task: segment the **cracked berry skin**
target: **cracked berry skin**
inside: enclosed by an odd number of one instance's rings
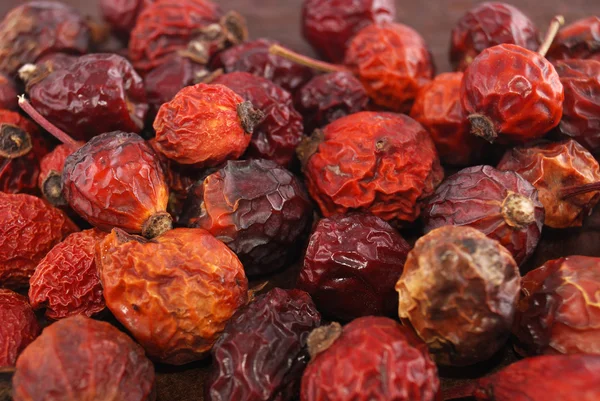
[[[303,136],[303,119],[294,107],[291,96],[287,91],[265,78],[244,72],[235,72],[222,75],[211,82],[211,84],[220,84],[226,86],[251,103],[265,114],[264,120],[256,126],[250,143],[244,157],[247,158],[272,160],[285,167],[289,167],[295,159],[295,150]]]
[[[518,174],[511,171],[501,171],[489,166],[474,166],[460,171],[446,179],[427,200],[423,208],[424,230],[428,232],[443,226],[468,226],[478,229],[489,237],[499,242],[511,252],[517,264],[522,265],[534,252],[540,239],[545,215],[544,208],[538,197],[537,189]]]
[[[94,320],[83,316],[74,316],[55,323],[44,329],[42,333],[19,357],[13,379],[13,393],[14,401],[37,401],[48,400],[65,401],[90,399],[106,401],[151,401],[155,400],[154,385],[155,374],[153,365],[144,354],[144,350],[127,335],[108,323]]]
[[[151,240],[128,234],[119,229],[113,230],[96,248],[96,258],[104,291],[105,303],[115,317],[145,349],[148,355],[157,362],[180,365],[199,360],[205,357],[224,328],[226,323],[238,308],[246,304],[248,299],[248,283],[241,263],[231,250],[205,230],[199,229],[177,228]]]
[[[520,289],[520,277],[518,268],[510,252],[499,243],[473,227],[445,226],[432,231],[419,239],[409,254],[402,275],[395,286],[399,296],[399,315],[403,323],[413,328],[419,337],[425,341],[437,364],[450,366],[466,366],[487,360],[503,347],[508,339],[513,322]]]
[[[18,110],[17,95],[18,95],[15,81],[5,74],[0,73],[0,109],[11,110]]]
[[[439,399],[440,382],[438,376],[437,369],[428,352],[426,345],[407,328],[390,318],[369,316],[356,319],[344,327],[340,337],[328,348],[314,357],[307,367],[302,379],[300,401],[350,401],[366,399],[373,401],[434,401]],[[340,370],[340,366],[352,367]]]
[[[60,52],[76,54],[83,54],[88,52],[91,42],[91,32],[83,16],[74,8],[56,1],[31,1],[16,7],[9,11],[0,23],[0,71],[10,76],[15,76],[18,70],[23,64],[34,63],[43,55]]]
[[[133,29],[136,23],[138,17],[145,7],[155,2],[155,0],[99,0],[100,11],[103,18],[110,26],[114,31],[121,35],[128,36]]]
[[[395,284],[402,271],[410,246],[387,222],[375,216],[364,213],[353,213],[345,215],[337,215],[320,220],[311,235],[298,281],[297,287],[311,294],[320,311],[329,318],[347,321],[363,316],[376,315],[392,316],[397,312],[398,300],[395,290]]]
[[[34,309],[45,309],[45,316],[50,319],[56,320],[75,315],[85,315],[90,317],[105,309],[105,305],[98,271],[95,259],[95,247],[107,234],[96,229],[90,229],[71,234],[53,248],[40,262],[30,280],[29,299]]]
[[[298,150],[310,195],[316,201],[325,217],[338,213],[342,214],[352,210],[368,211],[387,221],[412,222],[419,217],[421,200],[432,194],[443,178],[443,173],[434,144],[430,136],[420,124],[405,115],[382,112],[360,112],[339,119],[325,127],[322,131],[318,130],[301,144]]]
[[[506,143],[523,143],[543,136],[560,123],[563,109],[564,90],[558,74],[552,64],[537,53],[515,45],[503,44],[486,49],[478,55],[465,72],[461,87],[461,99],[462,105],[471,123],[471,132],[491,142]]]
[[[366,90],[358,79],[352,74],[348,72],[334,72],[315,76],[296,93],[295,100],[296,109],[304,116],[305,133],[310,134],[317,128],[321,128],[338,119],[347,115],[366,110],[369,100]]]
[[[310,331],[319,326],[321,317],[309,295],[302,291],[275,288],[265,294],[259,296],[248,305],[239,309],[231,319],[212,350],[212,370],[205,384],[205,401],[268,401],[272,400],[283,401],[293,400],[298,392],[301,378],[308,359],[306,343]]]
[[[564,27],[559,31],[548,52],[547,57],[551,60],[582,59],[595,59],[600,61],[600,16],[590,16],[576,21]]]
[[[540,35],[534,23],[516,7],[500,2],[485,2],[476,6],[464,14],[453,29],[451,36],[450,61],[456,71],[464,71],[478,54],[487,48],[502,44],[513,44],[535,52],[540,45]]]
[[[339,64],[343,61],[348,44],[355,34],[368,25],[386,22],[392,22],[396,16],[396,7],[393,0],[304,0],[302,15],[302,32],[304,37],[323,59]]]
[[[408,112],[417,94],[433,77],[435,70],[430,52],[424,40],[418,32],[405,25],[397,23],[384,23],[379,25],[371,25],[358,32],[351,41],[345,56],[344,64],[359,78],[373,102],[377,105],[396,112]],[[377,46],[372,45],[377,42]]]
[[[516,345],[522,354],[528,355],[543,354],[600,354],[600,308],[598,308],[597,296],[600,292],[600,258],[581,256],[571,256],[549,261],[540,267],[531,271],[523,277],[521,295],[513,328],[513,334],[516,339]]]
[[[36,110],[59,128],[78,140],[88,140],[97,135],[116,130],[138,133],[142,130],[148,108],[143,81],[126,59],[118,55],[105,53],[106,54],[91,54],[79,57],[68,67],[56,70],[40,81],[33,84],[28,90],[30,101]]]
[[[0,288],[0,321],[2,321],[2,325],[0,325],[0,343],[2,346],[0,349],[0,369],[14,366],[20,353],[38,336],[41,330],[33,310],[30,305],[27,298],[8,289]]]
[[[301,182],[290,172],[272,161],[259,159],[254,160],[228,161],[223,168],[208,176],[191,188],[182,219],[183,223],[189,227],[203,228],[222,241],[238,255],[248,276],[262,275],[284,268],[294,261],[310,227],[312,215],[312,205]]]

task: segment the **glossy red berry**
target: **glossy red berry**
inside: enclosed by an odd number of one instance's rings
[[[592,16],[575,21],[561,29],[548,52],[548,58],[552,60],[579,59],[583,59],[594,58],[600,61],[600,16]]]
[[[27,298],[10,290],[0,288],[0,320],[2,323],[0,326],[0,359],[0,369],[14,366],[20,353],[40,334],[40,327],[33,310],[29,304]]]
[[[17,90],[16,83],[7,75],[0,73],[0,109],[11,110],[15,110],[18,108],[17,99]]]

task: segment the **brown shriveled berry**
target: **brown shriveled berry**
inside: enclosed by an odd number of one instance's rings
[[[178,365],[198,360],[206,356],[227,322],[238,308],[246,303],[248,298],[248,287],[242,264],[232,251],[205,230],[180,228],[172,230],[152,240],[130,235],[119,229],[114,229],[97,247],[97,260],[107,306],[119,321],[146,350],[149,356],[157,361]]]
[[[47,154],[40,160],[40,173],[38,177],[38,187],[46,200],[55,206],[65,206],[67,203],[63,195],[62,175],[65,162],[68,157],[75,151],[70,145],[60,144]],[[79,146],[83,146],[82,142]]]
[[[17,90],[16,83],[10,78],[6,75],[0,72],[0,109],[13,110],[18,109],[17,100]]]
[[[499,243],[474,228],[457,226],[445,226],[432,231],[419,239],[414,248],[409,254],[402,274],[396,286],[399,296],[399,315],[403,322],[412,327],[427,344],[437,364],[457,366],[469,365],[489,359],[504,345],[510,334],[520,289],[520,277],[518,268],[510,252]]]
[[[33,311],[28,302],[27,298],[10,290],[0,288],[0,323],[0,369],[14,366],[20,353],[40,334],[40,327]]]
[[[600,16],[592,16],[578,20],[563,28],[559,32],[548,52],[548,58],[552,60],[579,59],[583,59],[594,58],[600,61],[599,57],[600,55]]]

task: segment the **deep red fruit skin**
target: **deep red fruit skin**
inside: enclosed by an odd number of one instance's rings
[[[18,355],[40,334],[40,328],[33,310],[29,304],[27,298],[10,290],[0,288],[0,320],[2,323],[0,326],[0,343],[2,346],[0,349],[0,368],[12,367],[15,365]]]
[[[91,42],[90,30],[84,18],[73,8],[57,1],[31,1],[14,8],[0,22],[0,71],[12,77],[22,65],[28,63],[35,63],[39,57],[49,53],[60,52],[79,54],[83,54],[87,52]]]
[[[370,24],[378,24],[384,22],[392,22],[396,16],[396,7],[393,0],[305,0],[303,5],[302,18],[302,32],[304,37],[320,55],[330,62],[341,63],[344,59],[346,49],[351,38],[360,30]]]
[[[311,294],[320,311],[331,319],[347,321],[363,316],[376,315],[394,316],[397,312],[398,299],[395,289],[395,284],[402,271],[410,246],[387,222],[375,216],[364,213],[353,213],[346,215],[337,215],[320,220],[312,233],[298,281],[297,287]]]
[[[17,97],[18,94],[15,82],[5,74],[0,73],[0,109],[12,110],[16,110],[18,108]]]
[[[31,195],[21,194],[8,194],[0,191],[0,245],[0,285],[9,288],[26,286],[38,263],[53,247],[69,234],[78,230],[63,212],[58,209],[54,208],[44,201]]]
[[[342,334],[328,349],[318,354],[308,365],[303,376],[300,401],[350,401],[366,399],[373,401],[407,401],[412,400],[433,401],[438,399],[439,383],[436,366],[429,356],[426,345],[421,341],[408,329],[391,319],[382,317],[365,317],[354,320],[344,327]],[[340,370],[340,366],[352,367]]]
[[[543,136],[560,123],[563,108],[564,90],[558,74],[552,64],[537,53],[515,45],[505,44],[489,48],[480,53],[465,72],[461,88],[461,103],[467,115],[482,115],[489,119],[498,138],[489,138],[486,134],[482,135],[487,139],[501,143],[523,143]]]
[[[599,61],[600,51],[600,16],[590,16],[576,21],[562,28],[553,42],[548,52],[547,57],[552,60],[579,59],[586,59],[593,58]]]
[[[218,54],[213,58],[212,65],[213,68],[221,68],[227,73],[238,71],[239,72],[246,72],[263,77],[271,81],[285,89],[293,93],[312,78],[313,74],[309,68],[305,67],[281,57],[270,54],[268,49],[273,45],[279,42],[267,39],[258,39],[253,41],[249,41],[232,47]]]
[[[50,71],[55,71],[61,69],[67,68],[74,64],[78,59],[80,57],[72,54],[62,53],[50,53],[40,57],[36,63],[36,67],[41,67],[45,68]]]
[[[248,305],[241,308],[234,314],[212,350],[212,370],[205,384],[205,401],[267,401],[271,400],[286,401],[294,399],[297,395],[302,374],[308,359],[305,344],[310,331],[320,325],[321,317],[308,294],[299,290],[285,290],[276,288],[258,297]]]
[[[204,179],[191,188],[181,222],[189,227],[203,228],[222,241],[238,255],[248,276],[261,275],[275,271],[287,266],[294,260],[310,226],[312,215],[312,204],[301,182],[290,172],[272,161],[259,159],[254,160],[228,161],[224,167]]]
[[[563,107],[563,115],[559,127],[560,132],[574,139],[594,154],[600,153],[600,100],[600,60],[562,60],[554,63],[564,88],[565,96]]]
[[[420,215],[420,200],[432,194],[443,178],[443,172],[431,137],[422,126],[408,116],[381,112],[360,112],[339,119],[325,127],[322,132],[316,131],[308,145],[313,149],[299,149],[309,192],[320,208],[325,217],[354,210],[368,211],[387,221],[413,222]]]
[[[69,145],[61,144],[56,147],[50,152],[44,156],[42,158],[40,162],[40,172],[38,178],[38,188],[42,194],[46,195],[44,189],[44,185],[47,179],[51,178],[53,176],[62,176],[62,174],[65,162],[68,156],[72,154],[74,150]],[[64,198],[60,201],[55,205],[66,205]]]
[[[464,14],[453,29],[451,37],[450,60],[455,70],[464,71],[478,54],[487,48],[502,44],[514,44],[536,52],[540,44],[540,35],[534,23],[516,7],[500,2],[484,2],[476,6]]]
[[[511,171],[501,171],[489,166],[474,166],[460,171],[446,179],[427,200],[422,213],[426,232],[445,225],[468,226],[478,229],[489,237],[498,241],[511,252],[518,265],[522,265],[535,250],[540,239],[545,215],[544,208],[539,200],[536,188],[518,174]],[[515,210],[517,216],[512,216],[509,203],[511,198],[517,196],[527,204]],[[526,215],[519,218],[519,213],[526,213]]]
[[[134,27],[138,16],[142,12],[144,8],[156,1],[154,0],[99,0],[100,11],[104,19],[111,27],[115,31],[119,34],[128,35]]]
[[[107,234],[96,229],[91,229],[70,234],[65,240],[55,246],[40,262],[30,280],[29,299],[34,309],[46,309],[45,314],[47,318],[56,320],[75,315],[85,315],[89,317],[105,309],[105,305],[99,275],[95,260],[95,248],[97,243],[104,238]]]
[[[265,114],[264,120],[256,126],[249,146],[245,154],[246,158],[266,159],[272,160],[285,167],[289,167],[295,159],[295,150],[303,136],[303,119],[294,107],[291,96],[287,91],[265,78],[245,72],[233,72],[218,77],[210,83],[223,85],[230,88],[245,100],[250,102]]]
[[[145,355],[143,349],[128,336],[108,323],[94,320],[81,316],[75,316],[57,322],[46,328],[40,336],[22,353],[17,362],[17,369],[13,379],[13,396],[15,401],[39,401],[52,399],[58,401],[63,401],[91,399],[106,401],[154,401],[154,367]]]
[[[366,90],[358,79],[352,74],[348,72],[335,72],[315,76],[296,93],[295,100],[296,107],[304,118],[305,132],[310,135],[316,128],[320,128],[344,116],[366,110],[369,100]]]
[[[69,134],[75,139],[86,140],[103,133],[118,130],[137,133],[141,131],[148,109],[143,81],[126,59],[114,54],[92,54],[79,57],[70,67],[55,71],[29,88],[29,97],[36,110],[56,126]]]

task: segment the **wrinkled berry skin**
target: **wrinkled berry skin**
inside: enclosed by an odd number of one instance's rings
[[[468,226],[478,229],[489,237],[499,242],[511,252],[517,264],[522,265],[534,251],[540,239],[545,216],[544,209],[538,198],[537,190],[531,184],[518,174],[511,171],[501,171],[489,166],[477,166],[464,169],[449,177],[437,188],[435,194],[427,199],[422,215],[426,233],[445,225]]]
[[[379,24],[385,22],[392,22],[396,15],[396,7],[393,0],[305,0],[303,5],[302,30],[303,36],[320,55],[327,60],[338,64],[343,61],[348,44],[352,37],[363,28],[371,24]]]
[[[40,68],[44,68],[49,71],[54,71],[70,67],[73,64],[78,60],[79,56],[71,54],[63,53],[49,53],[51,54],[44,55],[39,58],[36,63],[35,66]]]
[[[35,401],[50,400],[63,401],[80,400],[125,401],[154,401],[154,367],[144,354],[144,350],[129,337],[108,323],[94,320],[81,316],[75,316],[57,322],[46,328],[43,332],[19,357],[13,382],[13,393],[14,401]]]
[[[318,75],[313,78],[298,91],[295,98],[296,107],[304,118],[305,132],[310,135],[316,128],[320,128],[344,116],[366,110],[369,100],[366,90],[358,79],[348,72],[334,72],[332,73]]]
[[[600,100],[600,60],[564,60],[555,62],[555,66],[564,88],[565,96],[563,107],[563,115],[559,127],[560,132],[574,139],[594,154],[600,153]]]
[[[586,59],[593,58],[600,61],[600,16],[590,16],[576,21],[562,28],[559,32],[548,52],[547,57],[551,60],[580,59]]]
[[[564,200],[560,192],[567,187],[594,183],[600,181],[600,166],[594,158],[584,147],[572,140],[553,143],[548,142],[513,148],[507,152],[497,166],[498,170],[513,171],[519,174],[535,186],[538,191],[539,198],[545,209],[545,225],[554,228],[580,227],[585,217],[589,214],[600,199],[600,194],[596,192],[585,193]]]
[[[74,150],[69,145],[61,144],[56,147],[50,152],[40,159],[40,173],[38,177],[38,187],[41,192],[48,201],[55,206],[63,206],[67,204],[62,193],[62,174],[65,162],[68,156],[72,154]],[[60,181],[60,184],[51,188],[49,180]],[[56,193],[59,189],[60,193]]]
[[[74,8],[56,1],[30,1],[14,8],[0,22],[0,71],[10,76],[14,76],[23,64],[34,63],[43,55],[56,52],[83,54],[87,52],[91,42],[91,35],[90,30],[84,18]]]
[[[45,316],[50,319],[57,320],[70,316],[82,314],[89,317],[104,310],[105,306],[99,275],[95,260],[95,248],[97,243],[104,238],[107,234],[96,229],[92,229],[70,234],[65,240],[55,246],[40,262],[30,280],[29,299],[34,309],[40,309],[45,308]]]
[[[420,201],[431,194],[444,177],[434,144],[429,135],[419,123],[404,115],[379,112],[360,112],[339,119],[325,127],[322,131],[317,130],[310,139],[303,143],[298,150],[310,195],[316,201],[325,217],[354,210],[368,211],[385,220],[398,220],[402,222],[413,222],[420,215]]]
[[[517,347],[525,354],[600,354],[600,309],[597,302],[597,296],[600,292],[600,258],[580,256],[571,256],[550,261],[538,268],[531,271],[523,277],[521,295],[513,328],[513,333],[517,340]]]
[[[126,59],[114,54],[92,54],[79,57],[70,67],[55,71],[29,88],[29,98],[36,110],[56,126],[69,134],[75,139],[86,140],[103,133],[118,130],[137,133],[141,131],[148,109],[143,81]]]
[[[227,322],[238,308],[246,303],[248,287],[243,267],[233,252],[205,230],[179,228],[170,231],[152,240],[130,235],[119,229],[113,230],[97,247],[96,259],[99,269],[107,306],[118,320],[145,349],[149,356],[157,361],[177,365],[193,362],[206,356]]]
[[[500,143],[523,143],[541,137],[559,124],[562,116],[564,92],[559,76],[552,64],[535,52],[510,44],[505,44],[489,48],[480,53],[465,72],[461,88],[461,103],[471,122],[471,132],[491,142],[496,141]]]
[[[154,0],[99,0],[100,11],[104,19],[115,32],[127,36],[131,31],[134,28],[137,18],[144,8],[156,1]]]
[[[533,51],[537,50],[540,45],[540,35],[534,23],[516,7],[500,2],[484,2],[476,6],[464,14],[453,29],[451,37],[450,60],[455,70],[464,71],[478,54],[487,48],[502,44],[514,44]]]
[[[17,96],[18,94],[16,85],[14,81],[6,75],[0,72],[0,109],[13,110],[18,110]]]
[[[265,78],[242,72],[236,72],[218,76],[212,83],[226,86],[251,103],[265,114],[264,120],[256,127],[245,155],[246,158],[266,159],[272,160],[285,167],[289,167],[295,159],[295,150],[303,136],[303,117],[295,110],[290,93]]]
[[[255,159],[256,160],[228,161],[223,168],[212,174],[192,187],[184,211],[182,222],[189,227],[203,228],[222,241],[237,254],[244,266],[247,275],[254,276],[273,272],[287,266],[294,261],[310,227],[312,212],[312,204],[302,184],[291,172],[269,160]]]
[[[222,68],[226,73],[237,72],[247,72],[270,80],[285,89],[293,93],[313,77],[313,72],[308,68],[281,57],[270,54],[269,51],[270,47],[278,42],[271,40],[262,38],[253,41],[249,41],[232,47],[216,55],[212,62],[213,68]]]
[[[471,134],[467,116],[463,110],[460,99],[460,89],[463,75],[460,71],[452,73],[443,73],[437,76],[429,83],[420,90],[411,109],[410,116],[422,125],[430,133],[438,151],[442,163],[450,165],[468,165],[481,159],[485,145],[485,141]]]
[[[33,310],[29,304],[27,298],[10,290],[0,288],[0,320],[2,323],[0,326],[0,354],[0,368],[13,367],[15,364],[19,355],[40,333],[40,328]]]
[[[205,384],[205,401],[268,401],[272,400],[283,401],[293,400],[299,388],[301,376],[307,362],[306,341],[310,331],[320,325],[320,315],[308,294],[299,290],[285,290],[276,288],[258,297],[248,305],[238,310],[231,319],[212,350],[213,364],[212,370]]]
[[[353,401],[367,398],[371,401],[407,401],[411,400],[428,401],[438,400],[439,384],[437,369],[428,352],[426,345],[409,330],[390,318],[369,316],[357,319],[345,326],[341,335],[329,348],[318,354],[308,365],[303,376],[300,401]],[[340,370],[341,366],[353,367]]]
[[[396,282],[402,271],[410,246],[387,222],[375,216],[364,213],[352,213],[347,215],[337,215],[320,220],[312,233],[298,281],[297,287],[311,294],[320,311],[325,315],[333,319],[347,321],[363,316],[376,315],[392,316],[397,312],[398,300],[394,287]]]
[[[420,238],[408,256],[403,272],[396,286],[399,296],[399,316],[405,324],[411,326],[427,344],[437,364],[455,366],[466,366],[489,359],[504,345],[510,334],[520,289],[520,277],[518,267],[509,251],[496,241],[485,236],[482,232],[470,227],[445,226],[432,231]]]
[[[363,84],[369,96],[376,105],[398,112],[408,112],[419,90],[433,78],[434,70],[433,61],[424,39],[413,29],[405,25],[397,23],[386,23],[379,25],[371,25],[361,30],[351,41],[346,54],[344,64],[354,72]],[[377,42],[377,46],[372,45]]]
[[[0,191],[0,245],[0,285],[8,288],[28,286],[30,275],[33,274],[38,263],[52,248],[69,234],[78,230],[72,221],[60,210],[52,207],[46,202],[33,196],[24,194],[7,194]]]

